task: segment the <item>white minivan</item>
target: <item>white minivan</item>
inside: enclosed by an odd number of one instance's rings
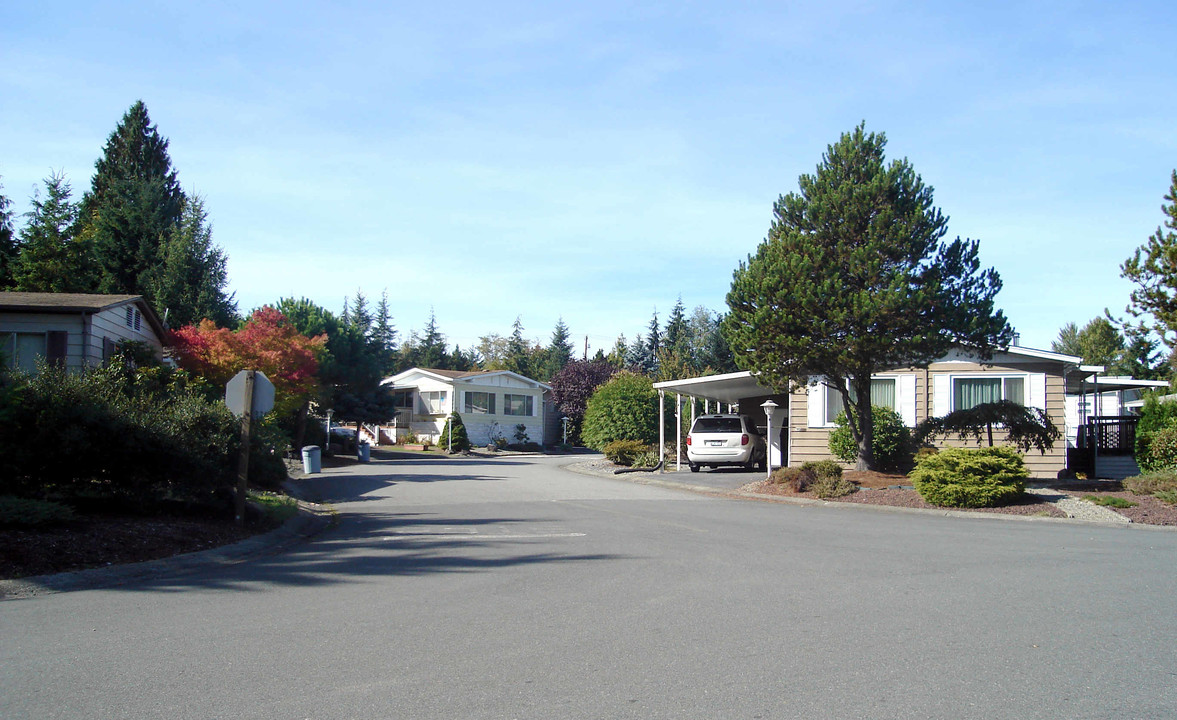
[[[732,414],[704,415],[697,417],[687,437],[687,457],[690,470],[697,473],[702,466],[716,467],[728,465],[742,466],[750,470],[756,467],[764,469],[766,460],[766,448],[765,439],[749,416]]]

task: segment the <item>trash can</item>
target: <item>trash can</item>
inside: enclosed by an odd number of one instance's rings
[[[303,468],[304,474],[313,474],[321,472],[321,450],[319,446],[315,445],[311,445],[302,447]]]
[[[359,462],[365,463],[370,462],[370,445],[367,441],[362,441],[357,444],[357,458]]]

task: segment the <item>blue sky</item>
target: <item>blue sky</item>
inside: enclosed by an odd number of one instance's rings
[[[979,239],[983,264],[998,268],[1005,285],[997,300],[1028,345],[1047,348],[1062,324],[1124,309],[1131,285],[1119,277],[1119,265],[1157,228],[1177,153],[1177,16],[1170,3],[994,3],[912,2],[572,4],[556,3],[64,3],[7,3],[0,11],[0,180],[19,213],[49,170],[64,170],[80,198],[107,137],[131,103],[141,98],[164,136],[185,190],[204,196],[217,243],[228,253],[232,289],[244,311],[288,296],[309,298],[335,311],[359,288],[372,298],[387,288],[399,332],[422,328],[432,306],[442,332],[465,348],[490,331],[506,335],[518,314],[528,336],[546,343],[559,316],[594,349],[644,331],[655,308],[663,319],[676,300],[722,310],[732,271],[765,237],[777,196],[796,190],[798,174],[812,172],[828,144],[860,122],[887,134],[889,158],[906,157],[932,188],[953,236]]]

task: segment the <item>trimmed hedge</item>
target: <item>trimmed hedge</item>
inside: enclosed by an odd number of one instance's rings
[[[649,378],[623,370],[597,389],[588,401],[581,432],[582,438],[588,447],[601,451],[610,443],[617,440],[630,440],[649,445],[658,441],[658,396]]]
[[[910,475],[916,490],[928,503],[948,507],[991,507],[1011,502],[1023,494],[1028,472],[1021,457],[1013,449],[1006,447],[986,447],[977,449],[947,448],[936,454],[922,458]]]

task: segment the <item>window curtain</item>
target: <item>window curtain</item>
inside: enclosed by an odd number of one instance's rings
[[[1001,392],[1002,380],[998,378],[991,379],[985,378],[962,378],[956,380],[954,409],[958,410],[971,408],[984,403],[997,402],[1001,400]]]
[[[897,406],[896,401],[896,388],[897,382],[894,378],[873,379],[871,385],[871,406],[880,406],[894,410]],[[826,387],[826,424],[833,424],[840,413],[844,412],[844,405],[841,395],[834,389]],[[855,397],[853,389],[849,389],[851,397]]]

